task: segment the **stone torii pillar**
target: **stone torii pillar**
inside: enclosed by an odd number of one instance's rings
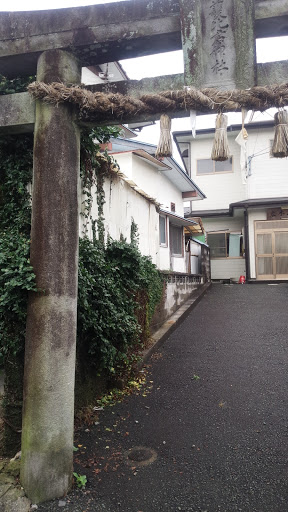
[[[254,0],[179,0],[180,8],[181,31],[185,68],[184,73],[186,85],[198,88],[205,87],[216,87],[221,89],[248,88],[256,84],[256,48],[254,31],[255,21],[255,11]]]
[[[71,105],[63,104],[56,107],[37,101],[34,137],[34,149],[31,246],[31,260],[36,276],[37,287],[43,292],[29,294],[25,356],[24,399],[22,442],[21,483],[32,502],[40,502],[65,495],[72,485],[73,451],[74,383],[75,365],[78,263],[78,187],[80,176],[80,134]],[[78,60],[69,53],[59,50],[51,50],[43,53],[38,60],[37,79],[46,83],[60,81],[66,84],[81,82],[81,69]]]

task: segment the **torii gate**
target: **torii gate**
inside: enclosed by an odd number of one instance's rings
[[[125,81],[90,87],[93,92],[97,90],[119,92],[137,97],[141,94],[182,88],[186,85],[198,87],[210,86],[227,89],[242,88],[286,82],[288,75],[288,61],[256,65],[255,38],[288,34],[288,7],[285,0],[173,0],[131,0],[112,4],[46,11],[15,13],[0,13],[0,73],[11,78],[18,76],[37,73],[37,81],[80,84],[81,67],[138,56],[183,49],[185,70],[184,75],[174,75],[137,81]],[[70,489],[72,476],[75,350],[76,336],[78,238],[78,196],[80,149],[80,124],[73,106],[65,103],[56,107],[31,99],[27,92],[0,97],[0,133],[21,133],[34,130],[34,154],[31,253],[31,261],[36,275],[38,287],[46,291],[43,295],[30,294],[26,336],[21,480],[28,497],[35,503],[62,496]],[[159,118],[160,113],[133,117],[133,122]],[[174,112],[170,116],[177,117],[188,115],[186,111]],[[122,123],[132,121],[124,116]]]

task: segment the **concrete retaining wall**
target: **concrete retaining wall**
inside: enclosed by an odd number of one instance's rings
[[[161,301],[158,305],[153,316],[150,326],[150,331],[152,335],[157,329],[158,330],[163,323],[190,297],[192,293],[203,285],[204,281],[202,276],[189,275],[185,274],[167,274],[165,277],[165,282],[163,286],[163,296]]]

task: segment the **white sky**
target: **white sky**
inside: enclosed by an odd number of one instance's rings
[[[165,54],[148,56],[135,59],[129,59],[121,62],[130,79],[140,79],[145,77],[162,75],[183,72],[183,64],[182,51],[166,53]],[[0,5],[0,12],[41,10],[61,8],[110,3],[116,0],[9,0],[5,7]],[[288,37],[263,39],[257,41],[257,62],[265,62],[279,60],[288,60]],[[143,129],[138,140],[157,144],[159,128],[156,122],[156,126]],[[172,131],[185,130],[190,130],[190,120],[186,118],[181,119],[176,119],[172,121]],[[197,128],[210,127],[214,126],[214,116],[197,116]],[[229,120],[230,123],[241,122],[238,114],[231,114]],[[259,120],[270,114],[258,114],[253,120]]]
[[[0,11],[22,11],[41,10],[62,8],[71,7],[92,5],[99,4],[104,4],[113,2],[118,1],[126,1],[124,0],[9,0],[9,6],[5,7],[0,7]]]

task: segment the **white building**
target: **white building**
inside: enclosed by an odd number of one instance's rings
[[[116,61],[103,64],[86,67],[82,69],[82,73],[81,82],[86,85],[90,85],[109,82],[114,82],[129,79],[126,73],[119,62]]]
[[[288,279],[288,158],[280,159],[271,157],[271,146],[274,135],[274,121],[247,124],[248,137],[244,165],[240,165],[241,147],[235,140],[243,126],[237,125],[228,127],[228,138],[231,157],[226,162],[215,162],[210,159],[215,129],[197,130],[196,139],[192,138],[191,132],[175,132],[174,137],[187,171],[195,183],[205,191],[206,199],[197,203],[189,203],[185,217],[201,217],[203,222],[211,252],[211,277],[216,280],[237,279],[242,275],[246,275],[247,280],[277,280]]]
[[[196,222],[184,218],[184,200],[194,201],[203,199],[205,196],[173,158],[166,158],[159,162],[155,157],[156,146],[139,142],[130,139],[118,138],[111,141],[107,148],[119,166],[120,172],[106,179],[104,185],[105,195],[104,214],[105,232],[114,239],[119,240],[122,235],[129,243],[131,234],[131,226],[133,222],[137,225],[139,236],[139,248],[141,253],[150,257],[160,270],[181,273],[188,273],[188,258],[186,253],[184,227],[193,234],[195,230]],[[95,199],[91,211],[92,218],[97,219],[97,204]],[[91,236],[91,225],[88,229],[88,235]]]

